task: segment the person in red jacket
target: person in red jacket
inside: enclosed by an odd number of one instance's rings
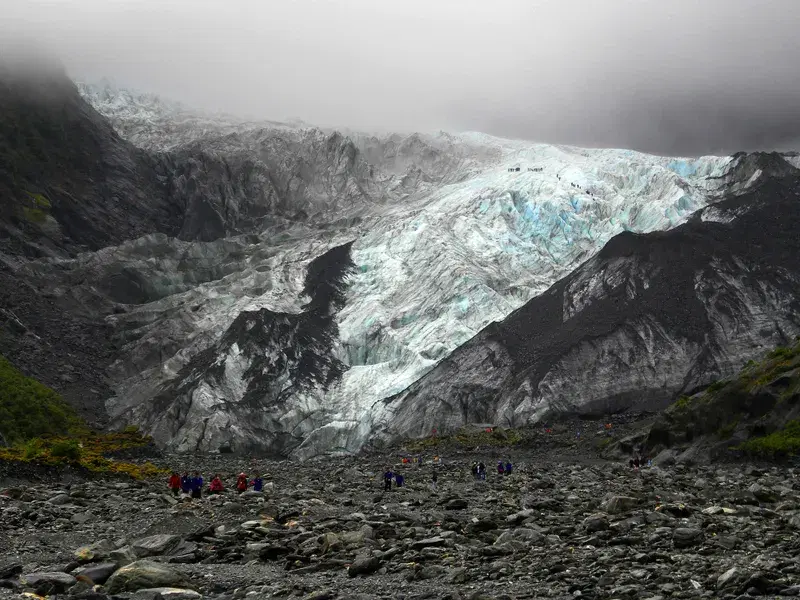
[[[223,492],[224,488],[219,474],[216,474],[212,480],[209,487],[209,494],[218,494]]]
[[[168,486],[174,496],[178,496],[181,486],[181,478],[177,472],[173,472],[169,480]]]
[[[236,487],[238,493],[240,494],[244,492],[248,489],[248,479],[246,473],[240,473],[237,480]]]

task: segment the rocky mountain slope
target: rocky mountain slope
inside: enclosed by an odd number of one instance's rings
[[[220,443],[305,457],[330,449],[358,449],[385,416],[383,400],[400,393],[490,323],[502,319],[594,255],[617,233],[667,230],[725,194],[748,189],[766,177],[758,155],[685,159],[656,157],[623,150],[587,150],[497,139],[479,134],[374,136],[273,123],[249,123],[229,117],[205,116],[147,95],[73,84],[51,72],[32,89],[5,74],[6,98],[17,98],[3,124],[4,154],[19,154],[20,139],[45,138],[46,155],[21,155],[21,165],[38,165],[39,173],[6,174],[2,201],[15,209],[4,213],[0,352],[102,421],[101,400],[113,424],[143,423],[162,446],[185,451],[215,449]],[[316,309],[315,281],[337,288],[337,301]],[[325,329],[307,336],[303,324],[319,318]],[[46,136],[64,123],[79,123],[68,135]],[[331,275],[315,272],[320,263],[332,269]]]
[[[682,396],[658,417],[642,439],[643,445],[653,454],[665,450],[664,456],[683,462],[700,460],[709,455],[714,460],[730,454],[731,450],[759,458],[785,459],[800,451],[800,337],[792,345],[772,350],[763,361],[749,361],[743,370],[729,379],[717,381],[706,389],[690,396]]]
[[[681,394],[689,394],[717,380],[734,374],[749,359],[760,357],[773,347],[792,341],[800,331],[800,266],[796,259],[800,246],[796,230],[800,217],[800,173],[778,155],[739,156],[763,174],[763,181],[745,193],[735,194],[696,213],[688,222],[669,231],[646,234],[627,232],[612,238],[596,256],[500,322],[491,324],[404,392],[374,407],[385,436],[426,435],[432,425],[444,431],[468,422],[488,422],[513,425],[566,413],[601,415],[630,408],[661,409]]]

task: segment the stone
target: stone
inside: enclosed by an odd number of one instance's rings
[[[639,503],[636,498],[625,496],[612,495],[603,502],[601,506],[601,510],[609,514],[619,514],[630,510],[636,507]]]
[[[718,577],[716,583],[716,588],[720,590],[736,583],[745,577],[744,573],[737,567],[733,567]]]
[[[363,556],[358,556],[348,568],[348,577],[355,577],[361,575],[368,575],[376,572],[380,568],[381,564],[380,559],[374,556],[370,556],[362,555]]]
[[[61,493],[51,498],[46,501],[50,504],[59,506],[69,504],[72,500],[68,494]]]
[[[424,548],[431,547],[441,546],[445,545],[446,541],[444,538],[437,536],[416,541],[411,544],[411,548],[415,550],[420,550]]]
[[[610,526],[608,519],[604,514],[594,514],[584,519],[582,524],[584,529],[587,533],[596,533],[596,532],[608,530]]]
[[[15,562],[11,562],[0,565],[0,579],[9,579],[18,575],[23,571],[23,567],[21,563]]]
[[[467,508],[468,504],[466,500],[460,498],[452,499],[446,503],[444,508],[447,510],[463,510]]]
[[[133,549],[129,546],[125,546],[112,550],[108,553],[108,558],[120,566],[124,566],[136,561],[138,558]]]
[[[92,519],[93,515],[88,512],[84,512],[80,513],[73,514],[70,520],[73,523],[81,525],[85,524]]]
[[[97,563],[81,569],[75,573],[76,578],[84,577],[89,580],[94,584],[104,584],[115,571],[119,568],[117,564],[118,563],[109,562],[105,563]]]
[[[108,592],[112,594],[156,587],[181,587],[187,583],[185,577],[180,573],[162,564],[147,560],[139,560],[123,567],[116,571],[109,579],[106,585]]]
[[[687,548],[698,544],[702,542],[704,537],[702,530],[693,528],[677,528],[673,533],[673,543],[676,548]]]
[[[181,540],[180,536],[167,534],[160,534],[139,539],[133,542],[131,546],[133,551],[138,558],[143,558],[165,554],[177,547]]]
[[[194,590],[171,587],[157,587],[155,588],[148,588],[139,590],[131,597],[135,600],[199,600],[203,596]]]
[[[62,594],[77,582],[74,576],[61,572],[38,572],[25,575],[20,578],[22,585],[33,589],[39,594],[43,595]]]

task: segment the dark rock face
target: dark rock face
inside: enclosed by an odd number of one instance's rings
[[[598,255],[502,321],[489,326],[401,394],[386,400],[385,435],[427,435],[432,425],[443,431],[470,422],[489,422],[512,426],[558,414],[572,413],[601,415],[630,408],[659,410],[680,394],[690,392],[737,371],[744,362],[794,338],[800,331],[800,264],[796,259],[800,246],[796,223],[800,222],[800,180],[795,169],[778,156],[768,155],[763,166],[780,175],[765,180],[754,190],[727,198],[696,213],[690,222],[673,230],[642,235],[626,233],[614,237]]]

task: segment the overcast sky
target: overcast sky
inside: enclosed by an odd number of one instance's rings
[[[222,0],[3,0],[0,36],[24,36],[26,43],[43,45],[58,55],[73,78],[91,81],[107,76],[122,86],[160,94],[200,108],[273,119],[296,118],[315,124],[386,130],[477,130],[508,137],[595,146],[625,147],[663,154],[701,154],[800,146],[800,0]]]

